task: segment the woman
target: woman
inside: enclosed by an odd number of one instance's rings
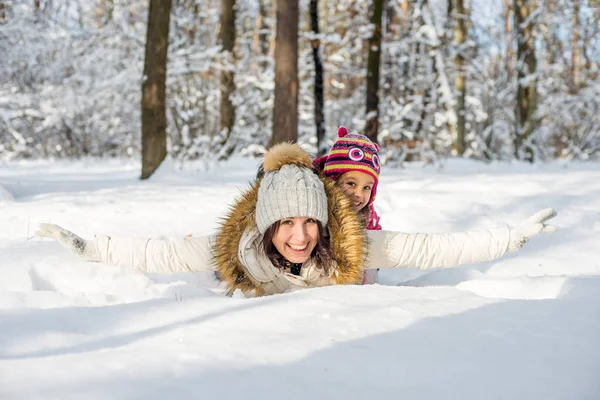
[[[468,263],[495,260],[509,251],[516,251],[531,238],[543,231],[552,232],[556,229],[543,223],[557,214],[551,209],[541,210],[514,229],[504,228],[444,234],[409,234],[381,230],[367,231],[352,206],[351,202],[331,179],[319,176],[313,168],[311,158],[299,145],[284,143],[273,147],[265,156],[263,166],[265,173],[235,203],[216,235],[194,238],[174,239],[116,238],[97,236],[90,242],[56,225],[41,224],[36,236],[53,238],[82,258],[116,266],[136,268],[148,272],[195,272],[217,270],[231,295],[238,288],[248,296],[258,296],[280,293],[293,289],[343,284],[360,283],[364,269],[401,267],[426,268],[450,267]]]

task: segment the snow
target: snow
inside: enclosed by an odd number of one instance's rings
[[[8,202],[13,200],[12,195],[6,190],[1,186],[0,187],[0,203],[3,202]]]
[[[138,181],[139,164],[122,161],[11,162],[0,167],[0,399],[195,399],[199,398],[328,399],[396,398],[413,399],[600,399],[600,226],[600,169],[597,164],[485,164],[451,159],[442,169],[417,165],[383,170],[376,205],[386,229],[427,232],[466,230],[519,222],[537,210],[552,205],[558,212],[558,232],[536,237],[519,252],[494,262],[430,271],[399,269],[380,272],[381,285],[328,287],[248,300],[238,293],[228,298],[211,274],[156,275],[80,261],[55,242],[31,237],[37,223],[52,221],[88,239],[95,234],[155,236],[203,235],[212,232],[231,201],[255,175],[256,160],[234,159],[217,166],[181,169],[169,162],[150,181]]]

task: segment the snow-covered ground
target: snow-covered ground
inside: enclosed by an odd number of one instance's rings
[[[381,285],[328,287],[256,299],[228,298],[210,274],[153,275],[80,261],[55,242],[30,237],[39,222],[55,222],[86,238],[94,234],[154,236],[200,235],[212,232],[231,201],[255,174],[256,161],[236,160],[205,171],[177,171],[167,165],[147,183],[137,180],[140,165],[100,161],[12,163],[0,166],[0,399],[318,399],[600,399],[600,168],[599,164],[543,165],[486,165],[464,161],[450,161],[443,170],[413,166],[400,170],[384,168],[376,203],[385,229],[428,232],[454,231],[517,223],[539,209],[550,206],[560,212],[554,222],[560,231],[534,238],[523,250],[495,262],[434,271],[400,270],[381,271]]]

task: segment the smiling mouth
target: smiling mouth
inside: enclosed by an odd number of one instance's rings
[[[294,251],[298,252],[302,252],[307,249],[308,245],[309,244],[303,245],[305,246],[300,246],[288,244],[289,247]]]

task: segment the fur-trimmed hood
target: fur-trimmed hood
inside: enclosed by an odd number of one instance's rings
[[[332,278],[332,284],[345,284],[360,283],[367,252],[367,234],[361,219],[353,209],[350,201],[336,185],[334,181],[325,177],[320,177],[326,192],[328,207],[328,223],[326,227],[330,236],[330,242],[337,265]],[[222,280],[227,284],[229,295],[238,289],[245,293],[255,290],[257,297],[265,294],[263,284],[254,280],[239,260],[238,253],[241,238],[245,232],[253,231],[257,228],[255,217],[258,192],[262,179],[260,176],[235,202],[222,222],[218,231],[215,252],[215,263]],[[277,170],[286,164],[293,164],[310,169],[314,168],[309,154],[296,144],[285,143],[273,147],[265,156],[263,167],[267,172]]]

